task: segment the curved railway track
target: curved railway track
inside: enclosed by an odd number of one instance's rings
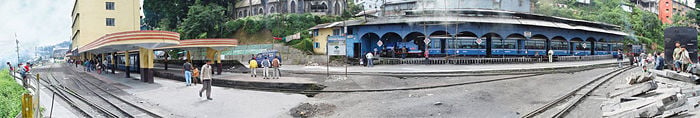
[[[48,70],[48,74],[43,74],[47,76],[42,79],[44,86],[51,86],[50,89],[52,92],[56,93],[75,109],[83,114],[87,117],[104,117],[119,118],[123,117],[134,118],[138,117],[139,118],[147,117],[162,118],[163,116],[132,103],[112,93],[107,89],[101,87],[87,79],[77,78],[65,79],[64,81],[60,81],[53,75],[53,65]],[[73,89],[63,86],[69,82],[71,82],[78,89]],[[77,75],[81,75],[78,72],[70,71],[70,74]],[[75,99],[65,95],[65,93],[69,93],[71,96],[75,96]],[[89,97],[83,97],[79,92],[85,93],[82,95],[91,96]],[[54,80],[57,84],[47,84]],[[94,114],[102,114],[101,116]],[[76,90],[82,90],[80,91],[74,91]],[[80,105],[82,104],[88,104],[86,105]],[[97,110],[95,111],[89,111],[91,110]]]
[[[586,97],[599,87],[613,78],[626,71],[635,68],[632,66],[628,66],[623,68],[612,71],[599,76],[574,90],[569,92],[563,96],[560,97],[551,102],[548,103],[540,107],[529,113],[522,116],[524,118],[540,117],[541,115],[550,115],[554,118],[559,118],[563,117],[568,114],[568,112],[572,109]],[[543,117],[548,117],[550,116],[541,116]]]

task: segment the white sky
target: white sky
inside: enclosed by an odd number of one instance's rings
[[[35,46],[44,46],[57,44],[61,42],[70,40],[71,28],[71,13],[74,0],[3,0],[0,3],[0,26],[0,56],[4,57],[0,59],[0,60],[5,59],[9,56],[15,57],[10,59],[16,60],[14,35],[16,33],[22,47],[20,48],[21,52],[32,53]]]
[[[69,41],[71,36],[71,16],[73,5],[76,0],[0,0],[0,61],[16,60],[15,45],[15,32],[20,42],[20,52],[33,55],[35,46],[43,46],[54,45],[64,41]],[[140,0],[142,4],[144,0]]]

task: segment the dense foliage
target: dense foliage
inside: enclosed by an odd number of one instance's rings
[[[628,1],[610,0],[596,0],[589,4],[580,4],[573,0],[534,0],[535,6],[534,12],[540,14],[563,17],[577,19],[607,23],[621,26],[620,30],[634,35],[626,37],[625,43],[640,44],[646,44],[653,50],[663,50],[661,48],[663,44],[663,29],[673,26],[687,26],[692,24],[696,24],[697,12],[693,11],[690,12],[685,16],[676,15],[672,18],[673,24],[663,25],[656,14],[640,9],[636,7]],[[633,10],[630,12],[624,11],[622,6],[630,6]]]
[[[225,9],[218,5],[214,4],[210,4],[204,5],[197,3],[196,5],[190,6],[187,15],[188,17],[177,27],[179,32],[183,38],[188,39],[213,38],[221,38],[225,37],[231,33],[226,31],[222,30],[227,18],[225,14]]]
[[[262,31],[270,31],[274,37],[283,37],[297,33],[302,33],[302,40],[289,42],[288,45],[303,50],[312,50],[312,42],[307,33],[307,29],[319,24],[345,20],[352,18],[354,14],[360,12],[360,7],[349,1],[348,7],[341,16],[323,16],[308,14],[275,14],[251,16],[238,19],[231,19],[233,7],[238,0],[144,0],[144,12],[147,17],[143,20],[149,29],[157,30],[178,31],[183,39],[208,38],[232,38],[235,32],[243,32],[254,35]],[[268,39],[255,39],[258,40],[270,40]]]
[[[0,118],[7,118],[14,117],[20,112],[21,108],[21,98],[22,94],[26,93],[27,91],[20,85],[8,74],[8,69],[3,69],[5,70],[0,71]]]

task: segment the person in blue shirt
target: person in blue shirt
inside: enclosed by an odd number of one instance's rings
[[[664,66],[665,66],[664,57],[664,53],[657,53],[656,64],[655,69],[658,70],[663,70]]]

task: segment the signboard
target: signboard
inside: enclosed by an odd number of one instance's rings
[[[383,43],[380,39],[377,43],[378,46],[382,46],[383,44]]]
[[[581,43],[582,47],[587,48],[587,47],[586,43],[582,43],[582,45]]]
[[[477,44],[481,44],[482,42],[482,38],[477,38],[476,42]]]
[[[525,37],[531,37],[532,35],[532,33],[528,31],[526,31],[523,33]]]
[[[346,55],[346,44],[345,40],[346,40],[344,36],[330,36],[329,38],[328,36],[327,53],[329,55]],[[381,45],[381,41],[377,43]]]
[[[431,41],[431,39],[427,38],[426,39],[425,37],[424,42],[426,45],[430,43]]]

